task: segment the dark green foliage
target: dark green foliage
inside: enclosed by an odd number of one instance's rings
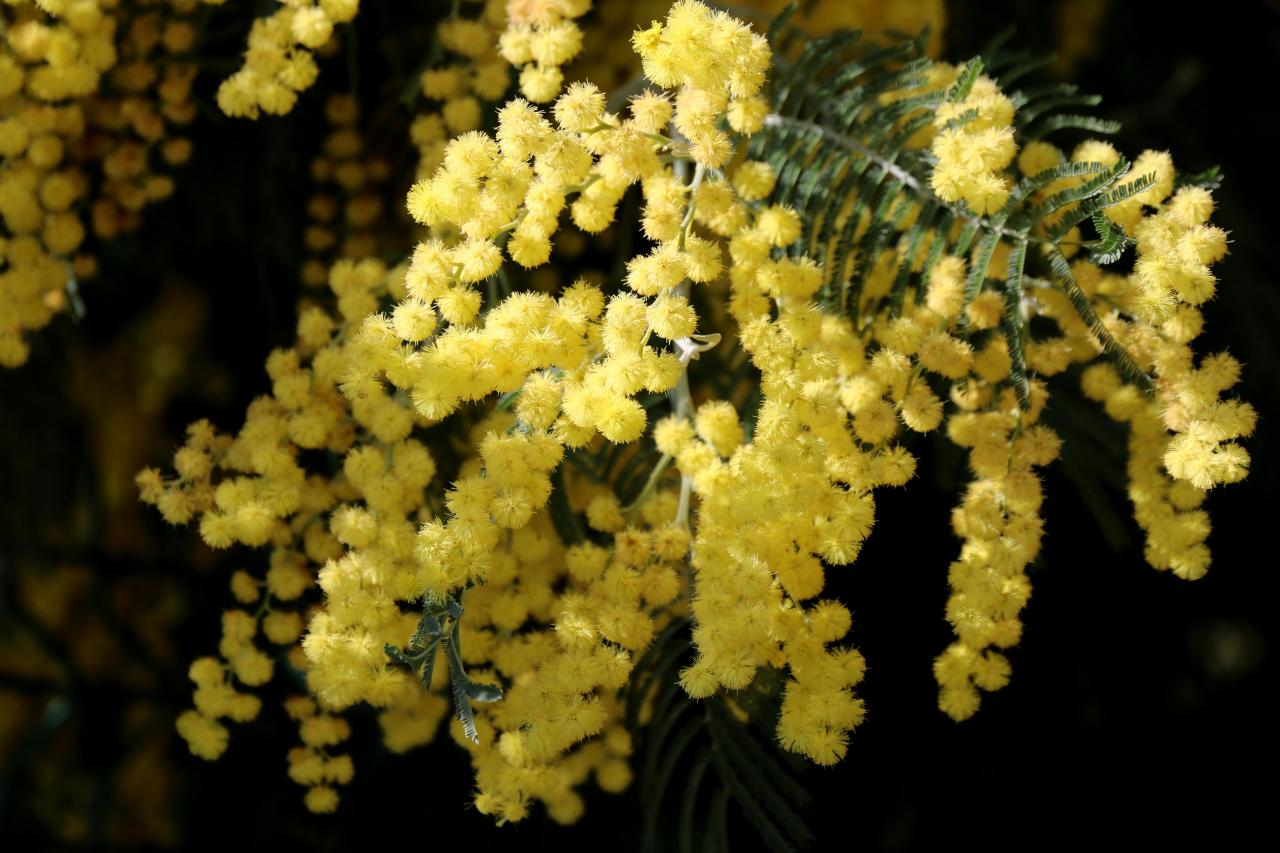
[[[1023,275],[1027,249],[1026,240],[1016,242],[1010,253],[1004,294],[1005,310],[1002,326],[1011,362],[1011,373],[1015,390],[1020,406],[1024,409],[1030,408],[1030,403],[1025,356],[1025,338],[1026,330],[1021,314],[1023,291]]]
[[[1092,223],[1099,236],[1096,241],[1087,241],[1084,245],[1089,250],[1091,259],[1097,264],[1104,265],[1112,263],[1118,260],[1128,246],[1132,245],[1133,241],[1122,229],[1100,212],[1095,212],[1092,216]]]
[[[1075,280],[1068,263],[1060,250],[1054,247],[1047,251],[1047,256],[1053,275],[1064,290],[1077,312],[1102,344],[1104,352],[1125,378],[1148,391],[1152,389],[1152,381],[1125,350],[1119,344],[1105,327],[1094,311],[1088,298],[1081,290]]]
[[[638,739],[638,786],[644,814],[641,850],[729,850],[731,825],[746,825],[769,850],[797,850],[815,841],[802,813],[812,798],[797,776],[799,761],[777,749],[770,734],[778,714],[779,673],[764,668],[749,688],[732,695],[692,701],[678,684],[679,671],[691,659],[692,647],[687,620],[675,620],[663,631],[639,661],[627,695],[627,723]],[[652,702],[652,717],[644,729],[637,725],[644,703]],[[745,723],[737,714],[746,713]]]
[[[384,645],[384,652],[392,662],[408,669],[419,677],[424,689],[430,689],[438,651],[443,649],[449,668],[451,694],[456,714],[463,727],[464,735],[474,743],[478,743],[471,701],[488,702],[501,700],[503,692],[499,686],[477,683],[467,676],[460,652],[460,623],[464,612],[460,602],[448,596],[440,598],[430,592],[423,596],[421,618],[407,648],[403,650],[389,644]]]
[[[1179,174],[1175,180],[1175,189],[1190,186],[1199,187],[1213,191],[1219,188],[1223,182],[1220,166],[1214,166],[1202,172],[1190,174]]]

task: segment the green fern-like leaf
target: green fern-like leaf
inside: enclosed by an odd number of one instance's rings
[[[886,46],[871,45],[854,33],[841,33],[810,41],[796,59],[779,70],[765,127],[752,141],[747,154],[770,164],[778,177],[770,203],[794,206],[806,226],[796,249],[821,261],[825,277],[818,299],[825,309],[849,314],[859,329],[886,304],[895,315],[913,290],[920,295],[931,270],[945,254],[963,257],[969,264],[964,296],[965,308],[984,290],[999,289],[1006,308],[1002,327],[1012,364],[1009,382],[1022,406],[1030,406],[1030,374],[1023,355],[1032,338],[1022,311],[1024,278],[1031,274],[1051,279],[1068,297],[1107,355],[1128,378],[1147,388],[1150,380],[1107,330],[1071,278],[1055,261],[1081,226],[1093,228],[1097,238],[1081,240],[1092,261],[1105,265],[1118,260],[1132,241],[1103,211],[1151,188],[1155,175],[1129,175],[1131,164],[1123,158],[1112,164],[1066,162],[1018,182],[1001,211],[979,217],[961,203],[944,203],[930,188],[933,163],[930,153],[908,145],[911,137],[932,122],[941,103],[962,103],[983,72],[993,75],[1016,106],[1014,136],[1020,144],[1051,134],[1070,131],[1115,132],[1115,124],[1076,111],[1097,105],[1098,98],[1065,84],[1013,87],[1045,63],[1036,57],[1005,52],[1001,37],[982,55],[967,62],[946,92],[920,92],[930,68],[921,37]],[[888,293],[867,291],[868,283],[887,257],[894,262]],[[1010,251],[1010,265],[1003,279],[989,269],[1002,242]],[[1055,182],[1074,177],[1083,181],[1040,200],[1036,195]],[[959,334],[974,335],[962,310]],[[949,121],[952,126],[972,119],[963,114]]]
[[[476,682],[467,675],[460,651],[461,644],[460,625],[464,612],[460,601],[448,596],[441,598],[432,593],[423,595],[421,617],[417,628],[411,637],[407,649],[401,649],[389,644],[384,645],[384,652],[392,663],[407,668],[419,677],[424,690],[430,690],[439,651],[443,651],[448,665],[451,695],[456,714],[463,727],[465,737],[475,743],[479,743],[471,702],[496,702],[504,696],[501,687]]]
[[[730,824],[744,821],[769,849],[784,851],[802,849],[815,839],[802,814],[812,798],[766,732],[777,714],[776,685],[765,670],[751,687],[732,697],[718,696],[699,701],[690,699],[679,685],[678,675],[693,653],[687,620],[676,620],[668,625],[638,662],[627,697],[627,720],[639,743],[638,786],[644,814],[641,850],[729,850]],[[644,704],[649,704],[651,717],[646,728],[637,726]]]

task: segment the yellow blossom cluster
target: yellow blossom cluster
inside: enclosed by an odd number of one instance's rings
[[[763,397],[751,442],[746,442],[735,411],[723,404],[707,403],[698,408],[691,422],[674,417],[654,430],[660,448],[672,454],[700,500],[693,552],[696,661],[680,675],[683,686],[694,698],[747,687],[761,666],[790,669],[777,730],[780,744],[825,765],[844,757],[848,733],[863,717],[862,703],[848,690],[860,681],[864,666],[859,652],[847,647],[827,647],[843,638],[851,625],[848,609],[834,600],[816,600],[824,588],[824,566],[853,563],[874,521],[873,487],[906,482],[915,466],[910,454],[892,445],[893,420],[868,434],[869,421],[851,422],[841,389],[870,371],[859,342],[840,323],[826,323],[809,307],[784,308],[773,323],[766,312],[742,329],[742,343],[761,372]],[[864,411],[879,410],[878,402],[869,401]]]
[[[1105,327],[1146,372],[1155,372],[1155,395],[1147,393],[1108,362],[1098,361],[1083,370],[1084,394],[1102,403],[1108,415],[1129,424],[1129,493],[1138,523],[1147,534],[1146,558],[1154,566],[1190,580],[1203,576],[1209,567],[1209,517],[1201,508],[1207,490],[1217,483],[1238,481],[1247,473],[1249,457],[1236,440],[1253,432],[1256,417],[1250,404],[1220,397],[1239,379],[1239,363],[1226,354],[1209,356],[1197,368],[1190,344],[1204,325],[1198,306],[1213,294],[1214,278],[1208,267],[1226,253],[1226,233],[1206,223],[1213,207],[1209,190],[1196,186],[1175,187],[1174,167],[1167,152],[1145,151],[1133,162],[1129,175],[1142,175],[1148,187],[1105,209],[1107,218],[1137,238],[1137,258],[1131,276],[1109,273],[1087,258],[1075,259],[1062,277],[1091,303]],[[1020,413],[1013,441],[1003,439],[971,450],[971,466],[978,476],[953,521],[967,543],[952,571],[954,594],[947,611],[959,638],[936,663],[944,710],[960,719],[973,713],[978,703],[975,687],[994,690],[1008,680],[1008,662],[981,647],[1014,643],[1020,631],[1015,616],[1029,591],[1019,568],[1038,551],[1040,486],[1026,465],[1043,465],[1055,456],[1057,439],[1031,418],[1044,403],[1042,386],[1032,383],[1032,411]],[[1026,341],[1026,362],[1044,377],[1097,358],[1102,343],[1060,289],[1037,289],[1025,298],[1024,308],[1055,321],[1062,337]],[[1029,177],[1070,162],[1114,169],[1121,157],[1111,144],[1089,139],[1067,157],[1050,143],[1029,143],[1019,158],[1019,170]],[[992,602],[991,574],[981,579],[988,585],[973,592],[973,539],[990,539],[991,524],[1003,532],[994,549],[989,540],[976,551],[989,560],[994,552],[1005,567],[1002,598]],[[985,290],[968,305],[970,325],[980,328],[1000,323],[999,295]],[[987,383],[1009,373],[1009,350],[1001,345],[985,367],[975,360],[974,378]],[[1032,200],[1041,201],[1089,180],[1089,174],[1050,181]],[[1012,426],[1005,414],[980,428],[990,437],[997,428],[1006,435]],[[1046,218],[1043,227],[1053,227],[1077,210],[1073,203]],[[966,424],[959,438],[952,420],[952,440],[963,445],[973,440],[975,424]],[[930,298],[939,303],[946,297],[931,285]],[[955,278],[947,291],[958,295],[960,281]],[[990,298],[990,311],[980,310],[983,298]]]
[[[315,189],[307,202],[306,212],[310,223],[304,234],[303,243],[308,255],[301,271],[301,280],[306,285],[319,288],[327,283],[329,266],[338,258],[362,258],[379,255],[380,243],[377,228],[384,213],[382,187],[389,180],[391,167],[385,158],[367,154],[358,101],[348,95],[334,95],[325,104],[325,116],[332,129],[322,143],[322,153],[312,160],[310,170]]]
[[[354,765],[350,755],[334,755],[330,749],[350,738],[350,725],[341,717],[321,712],[314,700],[307,696],[293,696],[285,701],[285,710],[289,717],[297,722],[302,745],[291,749],[287,756],[289,778],[298,784],[308,788],[303,800],[307,808],[314,813],[329,813],[336,810],[339,800],[336,786],[349,784],[354,775]]]
[[[750,135],[762,128],[768,105],[759,94],[772,58],[767,40],[725,13],[713,11],[695,0],[680,0],[672,8],[664,24],[657,22],[633,35],[633,44],[641,58],[645,76],[657,85],[676,90],[672,125],[689,143],[694,161],[712,169],[725,165],[732,152],[730,136],[717,125],[722,116],[734,132]]]
[[[189,94],[196,67],[187,60],[197,35],[188,18],[198,7],[198,0],[162,0],[125,4],[86,0],[45,0],[4,4],[0,69],[0,154],[5,158],[0,183],[0,365],[12,367],[25,363],[29,352],[23,333],[46,326],[55,314],[79,302],[78,281],[93,276],[97,266],[85,249],[86,219],[95,236],[106,239],[137,227],[142,207],[171,195],[173,181],[155,169],[157,162],[176,166],[190,157],[190,140],[168,134],[172,126],[189,124],[196,110]]]
[[[619,46],[628,43],[635,30],[665,16],[670,7],[670,0],[639,0],[631,3],[600,3],[592,6],[590,22],[590,38],[585,40],[581,52],[562,71],[569,80],[591,80],[616,99],[632,94],[634,87],[641,79],[639,58],[632,50],[619,50]]]
[[[1213,294],[1214,278],[1208,267],[1226,252],[1226,233],[1206,223],[1213,206],[1208,189],[1190,185],[1176,191],[1174,166],[1167,152],[1145,151],[1130,165],[1110,143],[1087,139],[1068,155],[1047,141],[1031,140],[1019,151],[1013,132],[1014,103],[987,77],[976,76],[964,97],[950,97],[937,108],[930,133],[917,132],[908,144],[928,147],[934,161],[930,187],[943,202],[964,202],[967,214],[993,215],[1005,207],[1015,186],[1014,162],[1021,180],[1018,198],[1034,216],[1029,230],[1010,229],[986,247],[974,243],[966,257],[943,255],[922,271],[925,287],[917,294],[908,288],[899,313],[888,298],[898,270],[920,268],[922,248],[903,244],[861,262],[870,268],[858,302],[883,350],[913,359],[908,394],[895,407],[906,425],[923,432],[940,425],[943,403],[918,377],[933,375],[950,383],[949,439],[970,449],[970,466],[976,476],[952,520],[965,545],[950,574],[953,593],[946,612],[958,639],[935,663],[943,711],[960,720],[977,710],[980,689],[994,690],[1008,681],[1008,662],[987,647],[1013,645],[1020,634],[1018,614],[1030,592],[1023,569],[1039,550],[1041,485],[1033,470],[1056,457],[1058,438],[1038,419],[1047,402],[1047,385],[1017,374],[1048,377],[1119,351],[1138,361],[1129,369],[1156,375],[1154,397],[1103,360],[1084,371],[1085,392],[1130,426],[1130,492],[1137,520],[1147,533],[1149,562],[1193,579],[1208,569],[1208,516],[1199,509],[1206,487],[1243,478],[1249,458],[1236,440],[1252,432],[1255,416],[1249,404],[1221,397],[1238,379],[1239,365],[1227,355],[1211,356],[1197,369],[1189,344],[1204,324],[1198,306]],[[1075,257],[1085,240],[1079,223],[1092,216],[1102,244],[1109,229],[1138,243],[1132,276],[1106,272],[1092,258]],[[884,103],[957,85],[965,73],[937,63],[928,70],[924,86],[884,96]],[[1088,209],[1071,197],[1107,175],[1137,182]],[[1053,282],[1024,276],[1040,244]],[[1050,320],[1028,335],[1030,317]],[[921,208],[913,205],[903,221],[906,230]]]
[[[1017,402],[1006,398],[1004,410],[957,413],[948,420],[948,436],[953,442],[969,449],[969,464],[976,477],[968,486],[962,502],[953,512],[952,525],[964,542],[958,560],[951,564],[948,577],[952,592],[945,613],[958,638],[935,660],[934,671],[941,688],[940,708],[956,720],[966,719],[977,710],[980,700],[978,690],[996,690],[1008,684],[1010,669],[1008,659],[988,647],[1007,648],[1017,643],[1023,630],[1018,616],[1030,595],[1030,585],[1024,570],[1039,552],[1044,525],[1038,513],[1043,499],[1041,483],[1034,470],[1055,460],[1061,442],[1049,428],[1035,423],[1039,413],[1036,408],[1016,415]]]
[[[297,613],[272,610],[266,602],[293,601],[313,583],[305,564],[325,561],[314,579],[327,598],[325,608],[312,618],[295,664],[306,670],[308,685],[321,710],[324,732],[310,732],[302,706],[287,705],[290,715],[301,716],[304,747],[290,753],[290,777],[309,787],[305,802],[314,811],[331,811],[351,765],[320,750],[343,738],[345,724],[331,714],[361,700],[382,708],[380,719],[387,748],[400,752],[431,741],[447,703],[421,689],[385,656],[385,645],[402,646],[418,620],[397,605],[432,589],[448,590],[479,582],[465,600],[467,615],[459,652],[468,665],[489,665],[517,685],[540,672],[539,690],[513,690],[507,701],[476,717],[478,804],[511,820],[523,816],[529,797],[544,799],[557,819],[573,820],[582,808],[571,788],[595,771],[603,788],[621,791],[630,776],[623,759],[629,751],[617,701],[594,689],[615,689],[627,680],[630,650],[642,650],[655,632],[648,608],[669,604],[682,585],[674,566],[688,550],[688,530],[664,525],[676,514],[671,493],[658,493],[639,505],[637,523],[660,525],[652,532],[628,527],[620,508],[597,493],[589,514],[603,531],[616,531],[614,552],[589,544],[565,550],[541,507],[551,490],[545,471],[560,460],[561,445],[526,422],[546,417],[532,383],[514,415],[500,412],[476,425],[480,450],[445,497],[446,517],[433,519],[421,505],[435,470],[429,453],[410,438],[384,451],[362,439],[348,451],[333,492],[349,502],[326,507],[328,532],[305,508],[294,515],[289,533],[249,503],[220,521],[218,511],[232,508],[227,487],[248,489],[242,478],[221,481],[224,500],[204,512],[206,541],[224,525],[238,542],[262,543],[261,525],[274,526],[272,564],[264,583],[241,571],[232,576],[233,595],[243,604],[254,604],[265,587],[259,618],[239,609],[226,613],[220,656],[194,666],[196,710],[183,714],[178,727],[195,754],[212,759],[226,746],[227,731],[217,719],[245,720],[258,710],[256,697],[233,691],[231,679],[256,687],[272,675],[253,643],[256,622],[271,643],[292,643],[302,628]],[[276,358],[275,406],[261,400],[235,442],[211,436],[199,429],[174,461],[180,480],[165,485],[149,473],[139,479],[145,495],[176,521],[184,509],[205,505],[211,459],[228,469],[239,455],[266,457],[276,448],[265,421],[290,394]],[[593,744],[560,762],[560,753],[605,728],[605,745]],[[257,493],[290,489],[275,472],[257,478]],[[547,694],[553,658],[565,679],[564,694]],[[541,635],[515,631],[531,619],[543,626]],[[580,599],[552,592],[567,578]],[[435,669],[437,688],[447,682],[445,666]],[[307,493],[327,487],[312,477]],[[497,741],[493,726],[513,734]]]
[[[941,200],[948,202],[963,202],[977,214],[983,215],[995,212],[1005,205],[1011,189],[1011,183],[1005,171],[1015,159],[1017,148],[1012,127],[1015,106],[991,78],[979,75],[965,98],[957,101],[945,103],[937,110],[934,124],[939,129],[932,142],[932,152],[937,159],[930,184]]]
[[[1227,234],[1207,221],[1214,207],[1210,190],[1187,185],[1173,193],[1170,179],[1148,201],[1148,213],[1132,225],[1138,256],[1132,275],[1122,278],[1085,272],[1081,286],[1096,293],[1097,302],[1125,306],[1133,319],[1127,320],[1114,310],[1107,319],[1117,338],[1156,376],[1156,392],[1149,397],[1106,364],[1094,365],[1081,377],[1084,394],[1103,403],[1108,415],[1129,425],[1129,492],[1137,520],[1147,534],[1146,558],[1153,566],[1190,580],[1204,576],[1209,566],[1209,516],[1200,508],[1208,490],[1220,484],[1237,482],[1248,474],[1250,456],[1238,441],[1254,432],[1257,416],[1249,402],[1224,397],[1240,378],[1240,362],[1224,352],[1197,359],[1191,345],[1205,324],[1200,307],[1215,291],[1215,278],[1209,266],[1227,253]]]
[[[476,809],[505,821],[522,819],[533,800],[542,800],[553,820],[570,824],[582,814],[583,802],[574,789],[593,774],[600,789],[617,794],[630,784],[631,737],[624,724],[620,689],[626,685],[635,659],[679,609],[683,566],[689,545],[689,530],[674,521],[678,506],[672,490],[657,489],[628,512],[611,492],[571,478],[566,487],[574,497],[591,493],[587,513],[594,529],[609,536],[603,545],[587,540],[563,548],[545,513],[513,537],[511,550],[497,553],[484,586],[467,595],[468,621],[476,608],[480,615],[463,641],[478,662],[483,654],[512,685],[502,701],[484,705],[476,722],[480,737],[471,759],[476,770]],[[507,638],[518,627],[529,622],[546,626]]]
[[[415,117],[410,129],[410,135],[419,152],[418,176],[424,178],[440,166],[445,146],[450,137],[480,129],[485,122],[485,105],[503,100],[510,84],[508,63],[498,52],[498,37],[506,21],[505,3],[501,0],[487,0],[476,18],[452,16],[438,24],[437,35],[440,46],[451,55],[449,60],[425,69],[419,77],[418,86],[424,98],[441,104],[437,112],[425,112]]]
[[[192,89],[198,68],[192,56],[199,34],[191,19],[199,6],[194,0],[157,0],[136,4],[131,17],[122,18],[118,24],[117,63],[105,76],[101,88],[86,103],[87,134],[79,147],[78,156],[87,161],[101,163],[102,179],[89,213],[93,235],[102,240],[139,228],[141,211],[146,205],[166,199],[174,190],[173,180],[155,167],[157,163],[171,167],[181,165],[191,157],[191,139],[171,132],[189,126],[197,114]]]
[[[255,20],[249,33],[243,66],[221,83],[217,95],[218,107],[229,116],[256,118],[263,112],[273,115],[285,115],[293,109],[299,93],[311,87],[320,73],[313,54],[331,43],[335,26],[352,22],[359,12],[359,0],[281,0],[280,8],[268,16]],[[204,0],[220,4],[226,0]]]
[[[501,100],[507,93],[510,84],[508,62],[498,53],[498,38],[507,20],[506,3],[502,0],[486,0],[475,18],[462,18],[456,10],[437,25],[436,36],[446,58],[422,71],[417,81],[417,88],[428,101],[440,103],[439,109],[417,113],[410,124],[409,137],[417,152],[415,176],[418,180],[426,179],[441,168],[447,148],[453,137],[479,130],[483,123],[487,105]],[[411,322],[410,316],[419,327],[426,321],[426,314],[415,307],[402,310],[402,325]],[[448,239],[454,236],[443,228],[439,236]]]
[[[671,0],[635,0],[627,3],[602,3],[592,6],[590,22],[590,38],[585,39],[580,54],[563,70],[566,79],[589,79],[615,97],[628,93],[637,79],[638,57],[631,52],[616,49],[618,44],[629,40],[634,31],[667,14]],[[889,3],[878,0],[842,0],[836,2],[803,3],[793,19],[810,35],[819,36],[841,29],[862,31],[865,38],[881,38],[895,34],[915,34],[930,26],[933,36],[925,47],[929,56],[938,56],[945,44],[941,36],[946,24],[946,10],[942,0],[899,0]],[[760,29],[789,4],[784,0],[749,0],[733,6],[732,14],[746,17]]]
[[[583,46],[583,33],[576,20],[591,10],[591,0],[512,0],[506,4],[507,22],[499,41],[500,55],[510,64],[520,69],[519,84],[522,95],[534,104],[551,102],[560,93],[564,82],[562,67],[579,55]]]
[[[430,742],[452,705],[451,738],[472,755],[476,809],[503,822],[521,820],[537,802],[560,823],[579,818],[586,779],[613,793],[629,786],[632,745],[622,692],[663,629],[690,622],[694,653],[678,680],[690,698],[732,697],[768,670],[779,675],[778,744],[825,766],[840,761],[862,716],[863,656],[849,644],[850,608],[830,595],[828,572],[855,562],[876,518],[876,488],[906,486],[917,465],[908,443],[935,430],[966,451],[972,477],[950,519],[961,544],[944,613],[956,639],[934,662],[941,710],[961,720],[1011,677],[1003,650],[1017,644],[1043,530],[1040,470],[1058,457],[1060,438],[1044,421],[1051,377],[1082,366],[1086,393],[1131,427],[1130,490],[1153,564],[1195,578],[1208,566],[1203,489],[1243,477],[1249,461],[1236,441],[1254,427],[1248,404],[1222,399],[1240,370],[1226,355],[1196,361],[1190,349],[1227,237],[1206,222],[1212,206],[1203,187],[1178,188],[1169,155],[1147,151],[1131,165],[1143,184],[1106,205],[1086,195],[1092,181],[1118,178],[1128,164],[1112,146],[1091,139],[1067,154],[1044,140],[1016,141],[1014,100],[989,78],[939,63],[874,104],[933,111],[891,119],[906,149],[884,157],[841,132],[841,182],[861,168],[889,178],[876,197],[811,201],[795,191],[797,166],[746,143],[791,118],[769,110],[769,41],[729,15],[686,0],[632,37],[648,85],[617,110],[592,82],[564,83],[562,67],[580,52],[586,1],[519,0],[439,24],[439,45],[458,58],[425,70],[416,83],[441,112],[417,116],[409,134],[420,158],[405,208],[421,230],[413,251],[397,263],[374,258],[361,230],[379,215],[360,201],[378,170],[363,152],[354,100],[331,99],[321,169],[349,198],[313,198],[308,281],[319,284],[325,261],[330,296],[300,311],[295,343],[267,357],[272,392],[254,401],[234,436],[195,424],[168,480],[150,469],[138,476],[142,497],[172,523],[195,522],[210,547],[267,546],[266,573],[236,572],[218,654],[192,666],[195,706],[178,723],[194,754],[212,759],[227,747],[225,726],[259,712],[253,694],[277,669],[259,641],[289,648],[282,659],[304,674],[308,693],[285,703],[303,738],[287,761],[311,811],[332,812],[355,767],[329,750],[349,736],[341,712],[361,702],[378,708],[385,746],[398,753]],[[290,3],[255,28],[246,70],[223,87],[234,112],[287,111],[292,86],[275,77],[311,60],[295,24],[304,12],[340,17],[326,4]],[[615,246],[627,197],[637,201],[636,229],[612,276],[534,277],[563,245]],[[1132,275],[1104,272],[1100,258],[1135,241],[1139,256]],[[521,96],[486,114],[508,85],[497,57],[520,67]],[[730,349],[723,376],[703,384],[692,362]],[[830,132],[799,119],[788,129],[816,149]],[[642,486],[615,471],[640,469]]]

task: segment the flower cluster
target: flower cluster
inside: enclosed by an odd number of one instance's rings
[[[1031,592],[1025,569],[1039,552],[1044,525],[1038,513],[1042,502],[1041,483],[1034,470],[1051,463],[1058,455],[1059,441],[1051,430],[1035,423],[1036,409],[1019,417],[998,411],[957,414],[948,421],[949,438],[969,450],[969,463],[976,476],[953,514],[953,528],[964,541],[958,560],[951,565],[948,575],[952,593],[945,612],[957,638],[934,663],[934,672],[941,687],[940,708],[955,719],[966,719],[976,711],[980,702],[977,689],[996,690],[1008,683],[1011,668],[1006,657],[988,647],[1007,648],[1018,643],[1022,628],[1018,616]]]
[[[1116,335],[1145,366],[1154,370],[1157,386],[1154,396],[1146,395],[1104,363],[1089,368],[1082,377],[1084,394],[1103,403],[1108,415],[1129,425],[1129,492],[1137,520],[1147,534],[1146,559],[1155,567],[1188,579],[1203,577],[1209,566],[1209,517],[1200,507],[1208,490],[1219,484],[1236,482],[1247,475],[1250,457],[1237,440],[1253,433],[1257,416],[1250,403],[1223,396],[1239,381],[1240,364],[1226,352],[1205,357],[1197,363],[1191,345],[1205,324],[1199,306],[1215,292],[1215,277],[1208,267],[1226,254],[1227,233],[1207,223],[1214,206],[1209,190],[1191,185],[1173,192],[1171,178],[1147,197],[1149,213],[1130,226],[1136,238],[1138,257],[1132,274],[1126,278],[1102,276],[1096,269],[1082,268],[1080,281],[1099,303],[1125,307],[1128,317],[1113,309],[1107,318]]]
[[[196,114],[190,91],[197,68],[188,60],[198,34],[188,19],[198,6],[197,0],[169,0],[132,4],[115,4],[90,0],[5,3],[0,60],[0,153],[4,158],[0,186],[0,366],[15,367],[27,361],[28,346],[23,333],[46,326],[58,312],[79,305],[78,281],[93,276],[97,263],[83,248],[89,231],[103,240],[137,227],[141,209],[172,194],[173,181],[156,166],[182,164],[190,155],[191,141],[169,131],[190,122]]]
[[[772,57],[768,41],[723,12],[714,12],[695,0],[681,0],[672,7],[665,23],[657,23],[634,34],[633,44],[641,57],[645,76],[657,85],[677,90],[671,124],[688,141],[694,161],[708,168],[719,168],[727,162],[732,152],[730,136],[717,126],[723,116],[732,131],[749,135],[761,129],[768,106],[759,95]]]
[[[506,94],[510,83],[508,63],[498,52],[498,38],[506,19],[502,0],[486,0],[480,15],[474,19],[452,16],[437,25],[437,38],[448,59],[423,71],[418,79],[418,87],[425,98],[441,104],[438,110],[416,115],[409,133],[419,152],[418,175],[423,177],[432,173],[440,165],[449,136],[478,130],[484,122],[484,105],[500,101]]]
[[[519,69],[520,92],[532,103],[546,103],[554,100],[563,87],[564,77],[561,68],[581,53],[583,45],[583,33],[576,20],[591,10],[591,0],[517,0],[507,4],[507,22],[499,42],[499,49],[504,60]]]
[[[472,755],[478,810],[502,822],[521,820],[535,802],[565,824],[579,818],[586,779],[613,793],[630,784],[632,743],[622,693],[663,631],[690,623],[694,653],[678,680],[690,698],[731,697],[777,674],[777,742],[824,766],[841,760],[865,709],[857,694],[866,661],[850,644],[851,610],[830,593],[828,573],[855,562],[875,523],[876,489],[905,486],[914,476],[913,435],[935,432],[966,451],[972,477],[950,519],[961,542],[944,614],[956,638],[934,662],[941,710],[959,720],[976,712],[981,693],[1005,686],[1031,588],[1026,573],[1043,539],[1041,470],[1058,456],[1061,440],[1045,421],[1052,377],[1080,367],[1086,393],[1131,427],[1130,491],[1153,565],[1195,578],[1208,566],[1204,489],[1243,477],[1249,460],[1237,441],[1254,427],[1248,404],[1222,398],[1240,371],[1227,355],[1196,361],[1191,348],[1227,236],[1206,223],[1213,204],[1201,186],[1177,188],[1170,156],[1146,151],[1131,167],[1145,177],[1106,204],[1083,201],[1093,180],[1118,177],[1128,164],[1111,145],[1089,140],[1068,154],[1043,140],[1018,142],[1015,99],[987,77],[938,63],[871,99],[904,145],[889,157],[845,143],[833,186],[866,173],[890,177],[868,199],[833,197],[818,215],[795,188],[795,171],[818,162],[787,163],[750,139],[790,120],[769,110],[770,43],[731,15],[685,0],[631,38],[645,77],[624,106],[588,81],[565,83],[562,69],[581,51],[583,1],[486,3],[477,17],[449,16],[436,33],[446,52],[413,83],[440,111],[416,117],[409,134],[419,159],[405,209],[420,229],[414,250],[398,262],[378,260],[367,230],[380,213],[364,191],[385,171],[364,154],[354,100],[329,100],[330,133],[316,174],[348,196],[313,198],[307,280],[331,291],[300,311],[295,342],[266,359],[272,392],[254,401],[234,436],[196,423],[168,479],[150,469],[138,476],[142,497],[172,523],[196,523],[207,545],[268,547],[265,572],[237,571],[217,655],[193,664],[194,704],[178,724],[194,754],[212,759],[227,747],[226,721],[250,720],[260,708],[252,691],[285,665],[302,673],[309,693],[285,704],[303,739],[287,759],[312,811],[332,812],[355,767],[332,750],[349,736],[342,712],[360,702],[377,708],[386,748],[399,753],[432,741],[451,704],[451,738]],[[356,3],[290,3],[256,27],[246,65],[220,95],[228,112],[286,111],[311,55]],[[586,246],[618,251],[614,275],[559,276],[551,259]],[[1130,276],[1104,271],[1103,259],[1136,241],[1138,259]],[[506,60],[519,68],[521,94],[488,115],[482,104],[506,94]],[[789,129],[815,151],[825,130],[800,119]],[[700,380],[692,362],[715,358],[724,375]],[[631,198],[637,234],[619,240]]]
[[[938,197],[947,202],[963,202],[978,214],[992,213],[1004,206],[1011,189],[1009,179],[1003,174],[1013,161],[1017,152],[1012,125],[1015,106],[990,78],[980,75],[973,83],[969,93],[962,100],[945,103],[937,111],[934,124],[940,129],[932,141],[932,152],[938,160],[930,182]]]
[[[385,158],[368,155],[357,101],[349,95],[334,95],[325,104],[325,117],[333,128],[323,142],[321,155],[312,160],[310,172],[316,189],[307,202],[309,225],[305,232],[303,242],[309,256],[303,265],[300,276],[304,284],[318,289],[327,283],[329,266],[340,258],[362,258],[378,255],[381,243],[378,229],[384,213],[382,189],[389,179],[391,167]]]
[[[299,93],[311,87],[320,73],[313,54],[331,44],[335,25],[351,23],[359,12],[359,0],[282,0],[280,8],[270,15],[255,21],[249,34],[243,67],[224,80],[217,93],[217,102],[220,109],[229,116],[256,118],[263,112],[273,115],[287,114],[293,109]],[[221,4],[223,0],[205,0]]]

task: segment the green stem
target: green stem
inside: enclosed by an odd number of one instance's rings
[[[662,475],[673,460],[672,456],[664,453],[660,458],[648,478],[642,490],[632,503],[623,510],[628,514],[636,512],[647,497],[651,494]]]

